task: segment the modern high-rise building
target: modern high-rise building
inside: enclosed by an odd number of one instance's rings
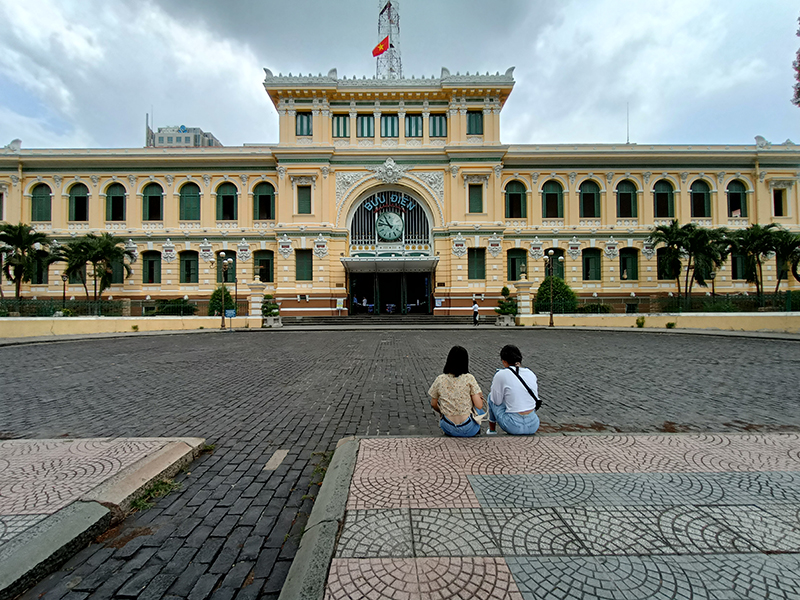
[[[205,132],[201,129],[196,127],[188,127],[181,125],[182,126],[158,127],[157,132],[152,132],[148,126],[147,135],[146,146],[165,148],[210,147],[221,147],[222,145],[216,137],[211,132]]]

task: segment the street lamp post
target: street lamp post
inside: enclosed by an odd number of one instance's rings
[[[62,302],[62,311],[65,310],[66,302],[66,286],[69,278],[67,274],[62,274],[61,277],[63,283]]]
[[[712,301],[715,301],[715,283],[716,273],[717,272],[713,271],[709,274],[709,278],[711,279],[712,289]]]
[[[545,264],[545,276],[548,276],[548,269],[549,267],[550,285],[550,312],[549,327],[554,327],[553,312],[553,295],[554,261],[554,250],[550,249],[544,258]],[[563,263],[564,259],[563,255],[558,257],[559,262]]]
[[[225,298],[227,274],[228,269],[233,265],[233,258],[226,259],[226,255],[225,252],[220,252],[219,255],[220,265],[222,272],[222,291],[221,296],[222,301],[221,330],[225,330]]]

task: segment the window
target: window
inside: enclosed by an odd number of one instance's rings
[[[470,248],[468,251],[468,278],[471,280],[481,280],[485,279],[485,248]]]
[[[728,203],[728,216],[733,218],[740,217],[747,217],[747,200],[746,189],[744,185],[741,181],[735,180],[730,182],[727,189]]]
[[[505,188],[505,208],[506,218],[526,218],[526,188],[520,181],[510,181]]]
[[[142,284],[161,284],[161,254],[157,251],[147,251],[142,254],[143,267]]]
[[[423,115],[415,114],[413,115],[406,115],[405,120],[405,136],[408,138],[423,137]]]
[[[349,115],[333,115],[333,138],[350,138],[349,128],[350,118]]]
[[[179,219],[189,221],[200,220],[200,187],[196,184],[191,182],[185,184],[180,188],[179,211]]]
[[[274,188],[270,183],[262,182],[256,186],[253,193],[254,203],[254,220],[271,220],[275,218]]]
[[[624,281],[631,280],[638,280],[638,251],[633,248],[625,248],[620,250],[620,279]]]
[[[483,111],[467,111],[467,135],[483,135]]]
[[[518,281],[523,273],[527,276],[526,265],[526,251],[523,249],[512,249],[507,251],[507,277],[508,281]]]
[[[582,253],[583,277],[583,281],[599,281],[601,278],[601,250],[594,248],[590,248],[588,249],[584,249]]]
[[[665,247],[657,248],[656,254],[657,260],[657,280],[672,280],[676,279],[678,275],[675,271],[674,266],[670,264],[668,255],[669,249]]]
[[[84,263],[79,270],[71,272],[69,275],[68,283],[71,285],[82,285],[86,280],[86,266]]]
[[[773,208],[774,216],[778,217],[782,217],[787,216],[787,213],[785,205],[785,189],[773,189]]]
[[[399,135],[399,122],[398,115],[395,114],[381,115],[381,137],[389,138],[398,137]]]
[[[674,218],[675,214],[674,207],[674,202],[673,187],[671,183],[663,179],[656,182],[654,188],[654,216],[657,218]]]
[[[600,199],[599,186],[593,181],[586,181],[581,184],[579,192],[580,198],[580,218],[600,218]]]
[[[236,186],[230,182],[224,182],[217,189],[217,220],[228,221],[236,221],[238,217],[238,206],[237,197],[238,195]]]
[[[270,283],[274,281],[273,277],[274,263],[274,255],[272,251],[262,250],[254,253],[254,279],[263,283]]]
[[[296,112],[296,136],[312,136],[312,114],[309,112]]]
[[[563,189],[560,183],[554,180],[546,181],[543,187],[542,197],[543,207],[543,218],[563,218]]]
[[[5,220],[3,219],[4,211],[3,213],[4,205],[4,195],[1,191],[0,193],[0,221],[1,221]]]
[[[447,118],[446,114],[436,114],[434,115],[430,115],[429,120],[429,135],[431,138],[436,137],[447,137]]]
[[[124,187],[119,183],[113,183],[106,189],[106,221],[125,221],[125,202],[126,192]]]
[[[218,251],[216,260],[217,282],[220,283],[232,283],[236,281],[236,270],[237,260],[236,252],[232,251],[227,251],[223,260]],[[227,261],[232,261],[228,267],[224,269],[224,264],[227,264]]]
[[[172,136],[168,136],[167,139],[167,143],[171,143],[173,142],[173,138]]]
[[[733,253],[731,256],[731,276],[732,280],[742,280],[746,279],[745,257],[741,254]]]
[[[469,213],[483,213],[483,184],[469,184],[468,188],[469,204]]]
[[[635,184],[627,179],[618,184],[617,189],[617,218],[636,218],[638,214],[637,207],[637,192]]]
[[[150,183],[143,189],[143,221],[159,221],[163,220],[163,191],[160,185],[156,183]]]
[[[110,283],[114,285],[119,285],[124,283],[125,275],[125,269],[122,261],[112,261],[110,267],[111,271],[110,276]]]
[[[87,187],[81,183],[77,183],[70,188],[69,199],[69,213],[68,217],[69,221],[83,222],[88,221],[88,196],[89,192]]]
[[[711,217],[710,197],[709,187],[704,181],[698,180],[691,185],[691,216],[695,218],[707,218]]]
[[[159,143],[164,143],[164,136],[159,136],[158,139]]]
[[[300,250],[295,250],[296,264],[296,281],[313,281],[313,261],[312,250],[308,249],[302,249]]]
[[[375,137],[375,118],[371,115],[359,115],[356,118],[356,136],[363,138],[368,138]]]
[[[297,214],[311,214],[311,185],[299,185],[297,188]]]
[[[49,265],[46,259],[42,256],[37,256],[34,265],[34,271],[30,282],[35,285],[48,284],[48,275]]]
[[[198,283],[199,264],[198,253],[194,251],[185,251],[180,253],[180,283],[187,284]]]
[[[38,184],[33,188],[31,196],[32,204],[32,210],[31,221],[51,221],[51,189],[45,184]]]
[[[184,138],[184,142],[188,144],[189,142],[190,144],[190,138],[189,136],[185,136]]]

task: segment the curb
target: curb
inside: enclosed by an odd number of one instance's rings
[[[359,443],[359,437],[348,437],[340,440],[324,479],[310,516],[298,550],[287,575],[278,600],[321,600],[324,596],[328,571],[334,552],[336,540],[344,517],[350,483],[355,465]]]
[[[20,594],[55,570],[110,526],[124,518],[133,501],[142,495],[154,480],[171,477],[198,455],[205,440],[201,438],[175,438],[155,453],[143,458],[68,505],[4,544],[0,552],[0,600],[9,600]]]

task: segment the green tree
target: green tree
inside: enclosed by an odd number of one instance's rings
[[[552,288],[553,312],[558,313],[573,313],[577,311],[577,296],[564,280],[557,276],[547,276],[540,285],[537,291],[535,304],[536,312],[550,312],[551,286]]]
[[[221,283],[214,291],[211,296],[209,301],[208,312],[209,316],[218,316],[223,314],[221,310],[225,309],[229,310],[235,308],[234,301],[226,286]]]
[[[274,297],[270,294],[266,294],[262,303],[262,317],[272,317],[279,316],[279,305],[274,301]]]
[[[690,305],[692,289],[695,282],[704,287],[707,286],[706,278],[722,265],[729,251],[729,243],[726,230],[722,228],[705,228],[696,226],[692,224],[686,224],[680,229],[684,230],[683,250],[687,258],[687,265],[685,277],[685,290],[687,309]]]
[[[755,284],[760,305],[763,305],[763,263],[767,256],[775,250],[778,225],[774,223],[765,225],[753,224],[745,229],[734,232],[731,236],[732,247],[744,257],[744,273],[746,281]]]
[[[498,308],[494,309],[497,314],[502,315],[516,315],[518,311],[517,303],[515,299],[510,297],[511,292],[507,286],[504,286],[501,291],[502,299],[498,300]]]
[[[6,277],[15,284],[15,299],[19,302],[22,283],[27,283],[31,281],[39,264],[43,261],[49,265],[55,258],[50,253],[49,249],[51,242],[47,235],[36,231],[29,225],[22,223],[15,225],[8,223],[0,223],[0,255],[2,255],[2,270]]]
[[[800,265],[800,235],[788,231],[784,229],[779,229],[774,232],[773,243],[773,250],[776,255],[778,269],[775,293],[778,293],[779,287],[782,281],[784,271],[789,271],[797,281],[800,281],[800,272],[798,272]]]
[[[652,230],[648,238],[648,243],[652,243],[654,248],[662,244],[666,249],[660,260],[662,261],[659,267],[676,281],[678,298],[680,301],[681,295],[681,277],[684,240],[687,232],[680,227],[677,220],[673,220],[669,225],[659,225]]]
[[[124,269],[126,278],[130,276],[132,271],[130,264],[135,259],[135,254],[130,250],[125,249],[121,241],[112,234],[105,232],[99,235],[91,233],[68,243],[64,249],[62,260],[67,261],[66,275],[80,278],[88,301],[90,299],[87,280],[90,276],[93,281],[93,300],[98,301],[106,289],[111,285],[114,265],[119,265]],[[86,274],[86,265],[91,265],[91,274]]]
[[[63,274],[72,279],[79,279],[84,289],[87,302],[90,300],[86,275],[86,266],[89,261],[91,253],[91,247],[85,238],[79,238],[70,241],[60,249],[60,260],[66,262],[66,266]]]

